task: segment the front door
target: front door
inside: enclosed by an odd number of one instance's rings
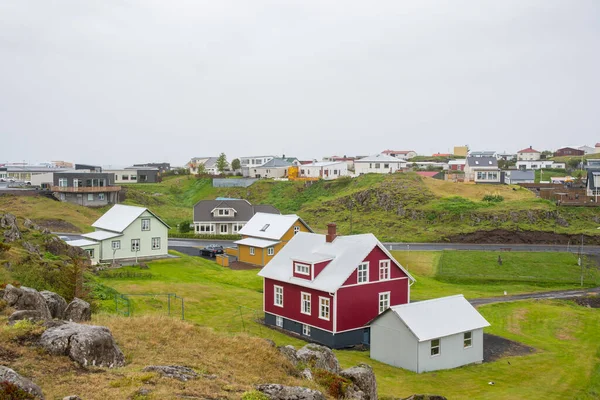
[[[223,234],[227,234],[228,232],[228,225],[226,224],[221,224],[220,227],[220,233]]]

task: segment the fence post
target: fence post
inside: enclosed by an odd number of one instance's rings
[[[171,294],[169,294],[171,293],[167,294],[168,298],[168,314],[170,317],[170,308],[171,310],[170,304]]]

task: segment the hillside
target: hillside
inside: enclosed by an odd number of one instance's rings
[[[372,232],[385,241],[434,241],[455,240],[454,236],[477,232],[494,230],[501,232],[521,231],[546,232],[569,235],[582,234],[593,236],[598,234],[597,228],[600,223],[600,214],[594,208],[562,208],[558,211],[553,203],[536,198],[530,191],[518,187],[473,185],[440,181],[409,173],[388,175],[366,175],[353,179],[339,179],[335,181],[321,181],[313,183],[261,180],[247,188],[213,188],[210,179],[197,179],[192,176],[167,178],[162,184],[142,185],[131,185],[127,187],[126,203],[144,205],[153,209],[174,227],[180,222],[192,220],[192,207],[198,200],[225,197],[245,198],[254,204],[265,203],[271,204],[285,213],[296,213],[306,220],[316,231],[324,231],[328,222],[336,222],[341,233],[357,233]],[[486,195],[503,197],[503,202],[482,201]],[[571,238],[565,237],[555,239],[546,237],[544,241],[560,240],[566,243]]]

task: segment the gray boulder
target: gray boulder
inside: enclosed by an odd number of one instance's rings
[[[91,308],[89,303],[85,301],[78,298],[74,298],[68,305],[66,308],[64,318],[67,320],[75,322],[80,322],[87,321],[91,320]]]
[[[148,366],[143,369],[144,372],[157,372],[162,376],[171,378],[179,380],[185,382],[192,379],[196,379],[199,375],[192,369],[187,367],[181,366],[171,365],[173,366]]]
[[[303,387],[294,387],[277,384],[263,384],[256,387],[257,390],[263,393],[273,400],[325,400],[326,398],[321,392]]]
[[[25,240],[22,244],[23,248],[29,252],[31,253],[40,254],[40,250],[39,246],[26,241]]]
[[[24,287],[17,288],[10,284],[8,284],[5,289],[3,298],[7,303],[7,305],[17,310],[34,310],[39,312],[41,319],[51,319],[50,311],[43,296],[35,289]]]
[[[293,364],[291,365],[297,366],[299,360],[298,359],[297,353],[294,347],[290,345],[286,345],[288,346],[283,346],[278,348],[279,352]]]
[[[49,291],[41,291],[40,293],[45,300],[50,312],[52,318],[61,319],[65,319],[65,312],[67,307],[67,303],[65,299],[61,296],[53,292]]]
[[[4,366],[0,366],[0,382],[9,382],[15,385],[23,390],[28,393],[34,396],[38,399],[44,399],[44,397],[41,388],[34,383],[30,380],[20,375],[13,370],[9,368]],[[0,398],[4,398],[1,395]]]
[[[67,396],[62,399],[63,400],[82,400],[79,396],[75,395],[69,395],[71,396]]]
[[[16,222],[16,218],[17,217],[12,214],[9,213],[5,214],[0,214],[0,228],[9,228],[17,225]]]
[[[338,359],[330,348],[315,344],[308,344],[297,351],[296,355],[299,361],[304,363],[312,369],[313,368],[323,369],[333,373],[338,374],[341,370]]]
[[[22,320],[28,320],[33,322],[37,321],[44,320],[41,315],[39,311],[35,310],[20,310],[16,311],[9,316],[8,323],[10,325],[14,325],[17,321]]]
[[[40,341],[41,346],[54,355],[66,355],[78,363],[83,366],[99,366],[111,368],[116,367],[120,367],[124,365],[124,355],[116,344],[110,331],[107,327],[88,325],[84,325],[72,322],[67,322],[57,326],[51,327],[42,334]]]
[[[363,399],[368,400],[377,400],[377,384],[375,375],[371,367],[366,364],[360,364],[354,367],[343,370],[340,374],[341,376],[350,380],[364,393]]]

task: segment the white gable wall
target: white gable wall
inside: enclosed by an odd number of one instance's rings
[[[355,173],[359,175],[361,174],[374,173],[379,173],[383,174],[388,173],[392,173],[402,169],[402,168],[406,167],[406,161],[397,161],[399,162],[394,161],[376,162],[359,162],[355,161]]]
[[[370,333],[370,358],[394,366],[417,372],[417,354],[418,342],[416,338],[407,328],[393,312],[388,312],[379,318],[375,323],[371,324]]]
[[[112,240],[120,240],[120,249],[116,251],[114,255],[115,259],[136,258],[136,253],[132,250],[131,239],[140,239],[140,251],[136,252],[138,257],[145,257],[162,256],[168,254],[168,229],[163,223],[146,210],[146,211],[124,230],[122,236],[116,238],[103,240],[101,244],[101,259],[105,261],[113,260]],[[142,231],[141,226],[141,220],[146,218],[150,219],[150,231]],[[152,237],[160,237],[160,249],[152,250]]]

